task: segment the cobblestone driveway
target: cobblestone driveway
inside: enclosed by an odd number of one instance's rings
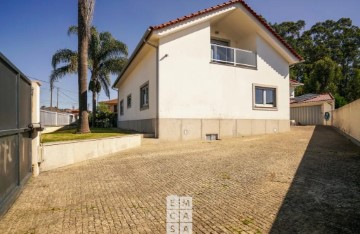
[[[146,140],[142,147],[113,156],[77,164],[72,166],[43,173],[38,177],[31,179],[17,201],[9,211],[0,221],[0,233],[165,233],[166,209],[166,196],[173,194],[193,196],[193,229],[195,233],[280,233],[311,232],[324,233],[353,232],[360,230],[360,148],[354,145],[330,128],[320,127],[298,127],[287,133],[282,134],[224,140],[212,142],[159,143],[155,140]]]

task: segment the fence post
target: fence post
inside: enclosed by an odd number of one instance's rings
[[[32,104],[31,107],[32,107],[31,114],[31,122],[34,123],[40,123],[40,88],[41,84],[37,81],[33,81],[32,80],[31,85],[33,92],[31,99]],[[40,148],[40,133],[36,130],[32,138],[32,168],[33,176],[38,176],[40,171],[39,169],[40,155],[39,156]]]

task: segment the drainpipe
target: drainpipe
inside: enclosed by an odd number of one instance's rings
[[[156,49],[156,110],[155,127],[155,138],[158,138],[159,136],[159,47],[151,43],[144,39],[143,42]]]

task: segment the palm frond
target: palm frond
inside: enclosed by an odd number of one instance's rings
[[[111,82],[110,77],[108,73],[101,73],[99,76],[99,81],[107,97],[110,98],[110,90]]]
[[[125,43],[122,42],[117,40],[111,36],[111,34],[107,32],[104,32],[99,35],[101,42],[101,51],[99,52],[98,59],[100,61],[104,61],[108,59],[115,58],[125,57],[125,59],[128,55],[128,49]]]
[[[68,36],[73,35],[78,35],[78,26],[73,25],[68,28],[68,33],[67,31]]]
[[[105,61],[100,65],[102,65],[101,70],[103,70],[114,75],[119,75],[120,73],[123,69],[124,68],[127,61],[127,59],[125,58],[118,58],[116,59],[109,59]]]
[[[55,70],[60,63],[65,63],[72,66],[73,67],[77,66],[77,57],[78,55],[76,51],[73,51],[69,49],[59,49],[52,57],[52,63],[51,63],[54,70]]]
[[[55,69],[51,72],[50,78],[50,82],[52,88],[53,87],[53,83],[58,80],[65,76],[66,75],[71,74],[75,74],[77,72],[77,68],[75,69],[70,65],[66,65],[59,68]]]

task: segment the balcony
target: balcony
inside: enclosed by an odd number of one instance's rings
[[[211,57],[212,55],[211,61],[217,63],[225,64],[229,64],[235,66],[244,66],[254,68],[258,67],[257,66],[257,56],[255,52],[251,51],[234,48],[220,45],[212,44],[211,45]]]

